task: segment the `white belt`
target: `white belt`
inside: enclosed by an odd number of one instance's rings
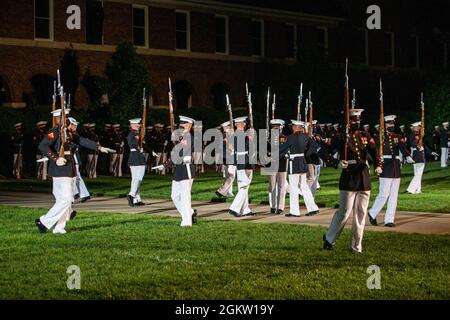
[[[190,156],[184,156],[183,159],[183,163],[186,164],[190,164],[192,157]]]
[[[353,164],[358,164],[358,162],[359,161],[355,160],[348,160],[347,162],[350,166],[350,164],[355,165]],[[362,162],[359,162],[360,163],[365,163],[368,167],[368,162],[367,160],[364,162],[360,161]]]
[[[248,154],[248,151],[244,152],[239,152],[235,153],[239,156],[246,155]]]
[[[130,149],[131,152],[137,152],[138,150],[134,148]]]
[[[300,153],[302,154],[290,154],[289,157],[291,160],[296,159],[294,158],[304,157],[304,153]]]
[[[71,155],[71,151],[64,151],[64,155]]]
[[[383,159],[393,159],[393,156],[391,155],[385,155],[384,154]],[[399,156],[395,156],[395,159],[400,160],[401,160],[401,157]]]

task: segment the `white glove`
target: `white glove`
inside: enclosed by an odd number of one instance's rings
[[[435,157],[435,161],[436,160],[440,157],[439,156],[436,152],[432,152],[431,155]]]
[[[342,159],[339,163],[338,167],[342,169],[347,169],[348,167],[348,161],[343,160]]]
[[[383,171],[381,167],[376,167],[375,172],[378,176],[382,174]]]
[[[164,142],[164,146],[167,146],[168,142],[166,139]]]
[[[156,170],[163,171],[165,167],[163,166],[165,165],[158,165],[160,166],[152,167],[151,170]]]
[[[409,155],[406,159],[408,164],[414,164],[415,162]]]
[[[156,157],[157,156],[157,152],[156,154],[153,150],[152,152],[152,156]]]
[[[66,165],[67,161],[65,158],[61,157],[59,157],[56,162],[57,166],[62,166]]]
[[[100,147],[99,150],[100,152],[105,153],[116,153],[116,151],[112,149],[104,147]]]

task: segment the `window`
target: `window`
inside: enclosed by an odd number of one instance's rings
[[[286,42],[286,57],[289,58],[295,59],[297,54],[297,26],[292,24],[287,24],[286,27],[287,27]]]
[[[216,16],[215,20],[216,24],[216,53],[221,53],[228,54],[229,52],[229,38],[228,21],[228,17],[226,16]]]
[[[255,56],[264,56],[264,25],[262,20],[252,20],[252,54]]]
[[[34,13],[34,19],[35,39],[48,39],[53,40],[53,0],[35,0]]]
[[[103,0],[86,0],[86,42],[89,44],[103,44],[103,20],[104,16],[103,5]]]
[[[179,50],[185,50],[189,51],[190,49],[190,17],[189,12],[183,11],[176,11],[176,49]]]
[[[390,66],[395,66],[395,36],[393,32],[387,32],[386,34],[385,32],[384,43],[385,63],[385,65]]]
[[[327,53],[328,47],[328,28],[326,27],[317,27],[317,42],[318,48],[322,49],[323,51],[323,53]]]
[[[144,6],[133,5],[133,45],[143,47],[148,47],[148,8]]]

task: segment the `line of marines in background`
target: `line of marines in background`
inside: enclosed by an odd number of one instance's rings
[[[98,152],[90,150],[81,153],[81,172],[89,179],[96,178],[98,172],[103,175],[108,175],[121,177],[126,163],[126,159],[129,155],[125,143],[128,130],[123,130],[120,124],[105,124],[101,134],[97,131],[95,123],[85,123],[80,131],[82,135],[107,147],[116,150],[116,153],[99,157]],[[12,153],[12,161],[13,165],[12,172],[14,178],[19,179],[33,176],[40,180],[48,180],[48,166],[46,162],[34,163],[43,157],[37,147],[49,129],[47,121],[39,121],[31,132],[26,132],[23,123],[14,124],[14,132],[10,138],[10,149]],[[150,168],[163,163],[167,160],[172,148],[170,141],[170,127],[158,123],[146,128],[146,142],[156,154],[145,153],[146,167],[147,173],[151,173]],[[430,139],[425,141],[427,158],[432,159],[431,152],[440,153],[441,167],[447,167],[448,151],[448,140],[449,132],[447,123],[443,123],[442,126],[435,126],[433,131],[429,133]],[[340,124],[320,124],[314,123],[314,133],[321,136],[321,144],[326,145],[326,150],[333,154],[337,153],[337,138],[341,133]],[[401,137],[405,139],[409,150],[414,143],[412,138],[415,134],[418,128],[411,125],[408,133],[405,125],[400,125],[397,131]],[[377,140],[379,135],[379,125],[375,125],[372,129],[370,125],[365,124],[362,129],[368,132]],[[196,167],[197,172],[204,172],[206,167],[202,164]],[[218,173],[223,171],[222,165],[216,165],[215,169]],[[172,172],[168,169],[157,173],[162,175]],[[402,165],[407,160],[400,154]],[[25,167],[31,167],[35,170],[26,170]],[[30,166],[24,164],[30,161]]]

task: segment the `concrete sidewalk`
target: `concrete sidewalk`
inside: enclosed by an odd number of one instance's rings
[[[254,223],[284,223],[328,227],[331,220],[336,209],[326,208],[320,208],[320,214],[314,217],[305,217],[306,210],[301,207],[302,217],[298,218],[288,218],[283,215],[272,215],[268,214],[268,205],[250,205],[256,216],[243,218],[236,218],[228,214],[229,203],[222,203],[200,202],[197,201],[193,203],[193,208],[197,209],[200,218],[215,220],[242,220]],[[393,232],[428,234],[434,234],[439,235],[450,234],[450,214],[410,212],[397,212],[396,217],[396,228],[386,228],[380,224],[377,228],[368,224],[366,230],[370,231]],[[83,204],[78,203],[74,205],[74,209],[80,211],[147,214],[180,217],[178,213],[175,209],[170,199],[145,199],[147,206],[130,208],[125,198],[100,197],[96,197]],[[0,205],[6,205],[37,208],[50,208],[54,200],[52,194],[42,193],[6,192],[0,192]],[[378,221],[383,222],[384,214],[380,214]],[[347,227],[351,227],[351,217],[348,222]]]

